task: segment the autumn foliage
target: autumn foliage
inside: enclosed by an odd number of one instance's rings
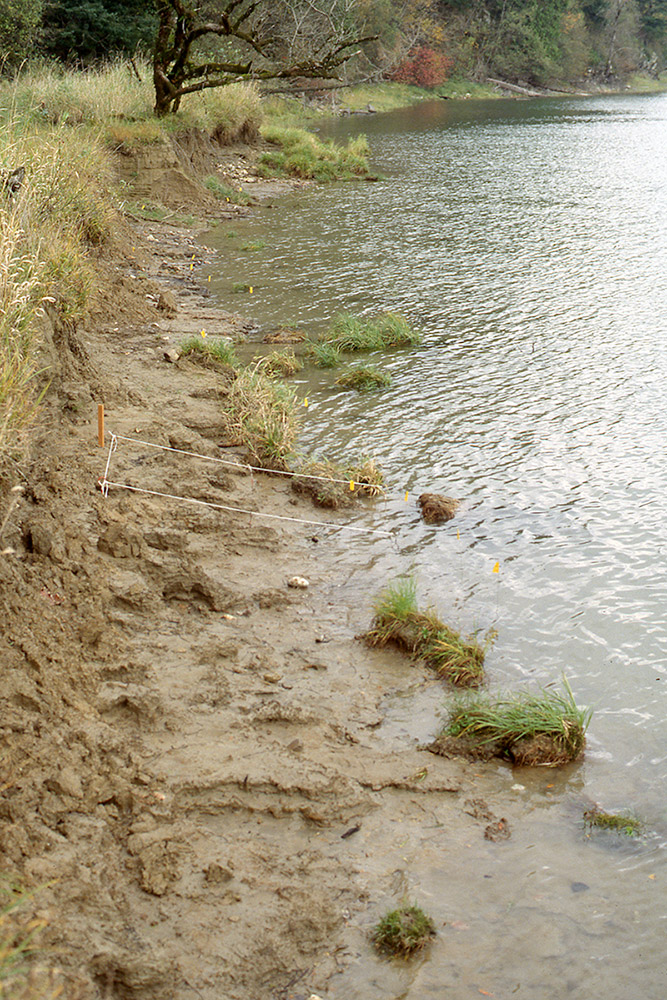
[[[412,51],[394,71],[391,75],[391,79],[400,82],[427,88],[437,87],[444,83],[450,74],[453,67],[453,59],[441,52],[427,46],[421,46]]]

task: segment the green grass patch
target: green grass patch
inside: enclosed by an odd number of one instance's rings
[[[341,351],[335,344],[325,341],[317,341],[311,340],[306,345],[304,353],[305,357],[312,363],[318,367],[326,369],[335,367],[339,365],[341,361]]]
[[[368,162],[369,148],[365,136],[359,136],[349,141],[346,146],[339,145],[330,140],[324,141],[304,130],[299,128],[268,125],[261,131],[265,141],[278,148],[263,153],[259,160],[258,171],[264,176],[289,176],[323,182],[364,178],[370,176]]]
[[[564,679],[562,691],[544,690],[537,694],[522,693],[493,699],[482,694],[453,706],[447,723],[430,749],[447,755],[460,751],[462,755],[488,759],[498,757],[510,760],[518,766],[558,766],[575,760],[584,749],[586,732],[592,712],[577,706],[569,684]]]
[[[419,906],[404,904],[398,908],[387,913],[378,923],[372,931],[371,938],[377,950],[385,954],[406,958],[424,948],[436,933],[434,922]]]
[[[373,497],[383,493],[382,485],[385,478],[373,458],[364,457],[355,463],[339,463],[327,458],[311,459],[301,463],[295,469],[299,474],[290,481],[295,492],[310,496],[316,506],[332,509],[337,509],[350,504],[362,497]]]
[[[358,366],[342,374],[335,380],[335,384],[347,389],[363,391],[388,387],[392,384],[391,376],[372,366]]]
[[[259,251],[266,248],[267,244],[265,240],[259,239],[257,240],[252,240],[245,243],[240,246],[239,250],[243,252],[252,252]]]
[[[303,363],[295,354],[293,350],[285,349],[286,350],[272,352],[257,362],[257,367],[268,376],[273,377],[285,377],[295,374],[303,368]]]
[[[245,447],[253,464],[267,468],[285,471],[289,468],[289,461],[292,455],[301,415],[295,392],[292,388],[270,377],[255,366],[242,370],[229,388],[224,415],[229,437],[235,442]]]
[[[404,317],[396,313],[384,312],[372,317],[362,317],[349,314],[341,314],[335,317],[330,328],[320,341],[329,343],[345,353],[374,350],[384,350],[395,347],[414,346],[422,341],[422,333],[410,325]]]
[[[596,806],[584,812],[583,816],[585,823],[588,827],[603,830],[608,830],[632,837],[639,835],[644,830],[644,823],[637,817],[626,812],[617,814],[604,811]]]
[[[235,369],[240,368],[240,362],[235,352],[234,345],[224,339],[200,336],[187,337],[180,345],[181,356],[211,359],[216,362]]]
[[[235,188],[227,184],[214,175],[208,175],[204,180],[204,186],[219,200],[241,205],[249,205],[251,200],[249,195],[241,188]]]
[[[253,294],[254,286],[246,282],[235,282],[232,286],[232,294]]]
[[[363,638],[371,647],[381,647],[390,643],[396,645],[416,660],[422,660],[442,678],[457,687],[479,687],[484,681],[484,659],[489,644],[481,645],[475,635],[464,640],[459,633],[443,623],[432,609],[423,612],[418,608],[415,582],[414,578],[403,578],[388,586],[379,596],[374,605],[374,618],[370,629]]]

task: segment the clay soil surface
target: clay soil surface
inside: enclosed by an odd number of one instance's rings
[[[54,374],[29,459],[6,482],[21,486],[3,530],[0,569],[1,652],[0,853],[3,873],[35,893],[25,906],[45,922],[42,961],[61,967],[64,996],[232,1000],[341,997],[336,977],[371,951],[368,937],[382,901],[396,902],[407,888],[394,829],[418,828],[435,816],[446,837],[483,836],[484,827],[464,807],[468,765],[377,739],[384,696],[420,675],[396,653],[370,650],[354,638],[359,625],[332,573],[337,547],[349,546],[349,537],[290,521],[272,520],[112,487],[105,498],[98,487],[107,460],[109,433],[229,461],[244,460],[224,436],[224,377],[218,370],[164,356],[188,334],[248,334],[249,323],[217,307],[205,291],[206,260],[193,232],[172,225],[137,223],[102,260],[96,306],[86,329],[47,324],[46,351]],[[109,480],[145,489],[284,516],[323,519],[285,480],[120,440],[109,469]],[[97,403],[106,405],[106,448],[97,446]],[[307,590],[287,585],[295,575],[309,579]]]

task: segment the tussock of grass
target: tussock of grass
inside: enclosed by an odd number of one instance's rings
[[[637,836],[644,828],[643,822],[637,817],[627,813],[607,813],[596,806],[584,812],[584,820],[588,827],[617,832],[630,837]]]
[[[246,447],[252,463],[263,467],[284,471],[288,468],[298,429],[300,411],[294,390],[286,385],[271,378],[255,367],[242,370],[230,387],[226,400],[225,418],[229,436]]]
[[[448,755],[459,751],[464,755],[484,758],[499,757],[507,759],[520,766],[558,766],[576,759],[585,747],[585,735],[591,716],[591,710],[577,707],[569,684],[565,681],[562,692],[543,691],[538,694],[521,694],[493,699],[482,695],[458,704],[452,709],[447,724],[430,749]]]
[[[364,637],[368,645],[378,647],[393,643],[417,659],[421,659],[441,677],[456,687],[479,687],[484,681],[484,660],[487,646],[481,646],[474,635],[466,641],[454,630],[442,622],[432,610],[422,612],[418,610],[415,580],[407,577],[385,588],[375,603],[375,613],[371,628]]]
[[[369,148],[365,135],[351,139],[345,147],[330,141],[322,141],[311,133],[299,128],[268,125],[261,130],[264,140],[280,148],[261,154],[258,170],[263,176],[289,176],[320,181],[346,180],[369,176],[368,159]]]
[[[377,950],[383,953],[403,957],[407,957],[423,948],[436,933],[434,922],[419,906],[404,904],[397,909],[389,912],[381,919],[372,932],[372,940]]]
[[[283,325],[268,332],[263,338],[263,343],[269,344],[272,343],[278,344],[283,343],[299,343],[305,341],[307,338],[305,333],[294,326]]]
[[[250,293],[253,287],[252,285],[246,282],[235,282],[232,286],[232,294],[239,294]]]
[[[404,346],[413,346],[421,342],[422,336],[420,332],[412,327],[404,317],[390,312],[385,312],[372,317],[361,317],[348,314],[341,314],[335,318],[330,329],[320,340],[333,345],[342,352],[351,352],[371,350],[383,350],[388,348]]]
[[[381,494],[384,476],[372,458],[363,458],[358,463],[344,465],[323,457],[324,459],[312,460],[300,464],[297,470],[299,474],[291,480],[292,487],[295,492],[308,495],[317,506],[334,509],[349,505],[361,497],[372,497]],[[354,483],[354,489],[350,489],[350,483]]]
[[[339,348],[333,344],[325,341],[309,341],[306,346],[304,353],[307,359],[320,368],[332,368],[340,364],[341,358],[341,352]]]
[[[190,356],[195,359],[200,358],[210,359],[225,366],[236,369],[240,367],[240,362],[235,352],[234,345],[224,339],[198,336],[193,336],[183,341],[180,345],[181,356]]]
[[[376,388],[384,388],[392,385],[392,380],[389,375],[372,366],[359,366],[339,376],[336,380],[336,384],[344,388],[360,391],[365,391]]]
[[[266,241],[260,239],[246,242],[239,247],[239,250],[243,252],[252,252],[261,250],[267,247]]]
[[[287,350],[272,352],[257,362],[257,367],[267,375],[271,377],[283,377],[292,375],[299,371],[303,368],[303,362],[295,356],[294,351],[286,349]]]

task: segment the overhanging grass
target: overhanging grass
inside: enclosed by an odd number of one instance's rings
[[[342,374],[335,380],[335,384],[347,389],[362,391],[387,387],[392,384],[392,380],[389,375],[372,366],[359,366]]]
[[[482,646],[474,635],[465,641],[458,632],[443,623],[432,609],[422,613],[418,608],[415,581],[411,577],[399,580],[385,588],[376,601],[374,608],[374,617],[370,630],[363,636],[368,645],[378,647],[393,643],[416,659],[421,659],[441,677],[456,687],[479,687],[484,681],[484,661],[487,646]]]
[[[267,125],[262,130],[263,139],[278,148],[261,154],[258,171],[265,176],[289,176],[320,181],[347,180],[369,176],[368,158],[369,148],[365,136],[359,136],[349,141],[345,147],[330,141],[323,141],[301,128]]]
[[[349,314],[340,314],[334,319],[330,328],[319,340],[330,344],[342,352],[352,352],[372,350],[382,350],[394,347],[415,346],[423,340],[421,332],[412,327],[404,317],[396,313],[384,312],[372,317],[362,317]]]
[[[39,316],[45,297],[58,315],[72,322],[84,318],[95,281],[90,258],[97,248],[111,240],[116,216],[111,188],[111,169],[105,153],[95,138],[84,130],[61,127],[47,129],[15,114],[0,127],[0,167],[6,172],[23,165],[26,171],[21,189],[12,197],[0,192],[0,456],[20,453],[20,433],[35,412],[38,394],[36,357],[40,330]]]
[[[584,749],[586,732],[592,714],[591,710],[577,707],[570,685],[564,679],[562,691],[545,690],[535,694],[522,693],[493,699],[482,694],[455,705],[451,711],[447,723],[431,748],[436,752],[456,752],[457,745],[464,755],[486,758],[499,757],[511,760],[515,765],[532,766],[557,766],[576,759]]]
[[[383,953],[403,957],[407,957],[422,949],[436,933],[433,920],[418,906],[405,903],[398,908],[387,913],[378,923],[372,931],[371,938],[377,950]]]
[[[373,497],[381,494],[384,477],[381,471],[372,458],[365,457],[354,463],[342,464],[327,458],[311,459],[300,463],[294,470],[299,474],[291,480],[293,491],[310,496],[317,506],[332,509],[336,509],[350,504],[360,497]]]

